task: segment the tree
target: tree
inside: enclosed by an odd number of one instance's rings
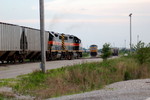
[[[139,41],[139,43],[134,47],[136,51],[135,57],[140,64],[142,64],[149,61],[150,59],[150,44],[146,45],[145,44],[144,42]]]
[[[103,45],[102,52],[102,56],[103,60],[107,60],[107,58],[111,56],[111,51],[110,44],[106,43]]]

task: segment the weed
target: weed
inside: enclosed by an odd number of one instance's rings
[[[150,78],[150,68],[148,63],[142,65],[138,64],[134,58],[130,57],[120,57],[122,58],[108,60],[103,62],[88,63],[73,65],[75,66],[69,66],[56,69],[53,69],[46,72],[46,74],[45,74],[40,71],[34,71],[33,73],[17,77],[17,79],[5,80],[1,80],[0,85],[1,86],[9,85],[10,86],[17,92],[23,94],[27,94],[34,95],[37,99],[41,99],[53,97],[70,94],[79,93],[87,91],[96,90],[102,88],[106,85],[112,83],[120,81],[133,79],[144,78]],[[13,85],[10,83],[13,82]]]

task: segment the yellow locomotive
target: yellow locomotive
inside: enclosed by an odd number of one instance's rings
[[[90,48],[90,53],[91,57],[96,57],[98,53],[98,46],[96,45],[91,45]]]

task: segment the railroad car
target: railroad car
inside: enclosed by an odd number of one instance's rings
[[[117,48],[111,48],[112,54],[112,56],[118,56],[119,52],[119,49]]]
[[[3,61],[12,62],[16,63],[15,62],[17,61],[22,62],[26,59],[28,59],[31,61],[40,60],[41,58],[41,49],[40,34],[40,30],[32,28],[21,26],[10,24],[0,22],[0,60],[3,64],[5,62]],[[58,33],[47,31],[45,31],[45,42],[46,58],[47,60],[62,59],[69,59],[78,58],[82,57],[81,40],[77,37],[72,35],[68,35],[63,33]]]
[[[91,45],[90,48],[90,53],[91,57],[96,57],[98,53],[98,46],[96,45]]]
[[[25,56],[25,59],[28,59],[32,61],[36,60],[40,60],[41,53],[41,49],[40,34],[40,30],[27,27],[23,27],[22,25],[22,32],[23,30],[22,35],[22,41],[21,45],[22,43],[22,48],[24,52]],[[46,43],[45,48],[45,49],[47,53],[48,43],[48,38],[49,32],[47,31],[45,31],[45,45]]]
[[[21,54],[22,49],[20,47],[20,40],[22,32],[22,28],[20,26],[11,24],[5,23],[0,22],[0,60],[3,64],[4,61],[16,61],[13,59],[18,59]]]

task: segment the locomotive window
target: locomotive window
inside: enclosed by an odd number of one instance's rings
[[[61,35],[60,37],[59,35],[59,39],[62,39]]]
[[[59,35],[55,34],[56,37],[59,37],[57,36]]]
[[[51,41],[52,40],[54,36],[51,34],[49,34],[49,41]]]
[[[55,37],[50,33],[49,36],[51,37]]]
[[[50,32],[53,34],[54,34],[54,32]]]
[[[65,37],[65,40],[68,40],[68,37]]]
[[[69,38],[72,39],[74,38],[70,36]]]

